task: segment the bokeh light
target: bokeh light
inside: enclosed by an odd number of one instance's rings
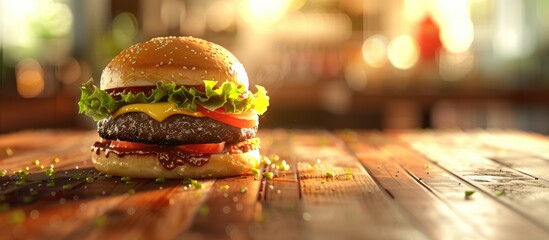
[[[247,0],[242,2],[241,9],[242,17],[245,21],[256,24],[271,23],[276,21],[280,19],[285,13],[288,7],[288,1],[284,0]]]
[[[408,69],[414,66],[417,62],[419,58],[419,52],[417,44],[415,40],[411,36],[407,35],[401,35],[390,42],[388,46],[387,51],[388,58],[391,63],[395,68],[402,69]]]
[[[234,22],[234,10],[232,6],[226,1],[222,1],[220,0],[213,3],[208,8],[206,12],[206,22],[208,27],[213,31],[217,32],[225,30],[231,26]]]
[[[355,63],[351,64],[348,64],[345,68],[344,74],[347,85],[352,89],[359,92],[364,90],[366,88],[367,84],[367,74],[363,66],[359,64]]]
[[[0,38],[7,57],[15,63],[22,59],[26,58],[37,57],[44,50],[42,43],[48,40],[65,37],[67,37],[72,29],[73,19],[72,13],[68,5],[57,1],[49,0],[23,0],[19,1],[0,1],[1,8],[0,28],[2,32]]]
[[[26,59],[19,62],[16,67],[16,83],[17,91],[21,97],[28,98],[35,97],[39,95],[43,92],[45,83],[44,82],[43,71],[41,65],[34,59]]]
[[[437,20],[441,30],[440,35],[442,43],[446,50],[456,53],[467,51],[470,47],[474,39],[474,26],[470,16],[469,1],[464,0],[462,1],[438,1],[437,10],[434,15],[436,20]]]
[[[378,35],[373,35],[364,41],[362,48],[362,54],[364,59],[369,65],[373,67],[380,68],[384,66],[387,62],[387,40],[384,36]]]
[[[117,15],[114,19],[112,25],[112,30],[113,38],[114,42],[118,48],[123,49],[129,46],[133,43],[133,39],[135,38],[138,33],[138,25],[136,17],[132,13],[124,12]]]

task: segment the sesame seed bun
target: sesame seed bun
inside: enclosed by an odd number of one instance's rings
[[[200,39],[192,37],[161,37],[152,39],[146,42],[136,44],[124,50],[111,61],[104,70],[101,76],[100,89],[105,90],[117,88],[132,87],[155,86],[158,81],[169,83],[174,82],[178,85],[203,85],[203,80],[213,80],[218,81],[218,85],[226,81],[242,84],[248,88],[248,78],[244,67],[232,53],[219,45]]]

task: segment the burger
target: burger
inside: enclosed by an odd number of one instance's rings
[[[82,85],[78,111],[93,118],[97,123],[98,132],[101,139],[92,145],[92,161],[97,170],[113,175],[142,178],[188,178],[221,177],[249,174],[260,163],[259,140],[256,136],[259,121],[258,116],[266,112],[270,100],[262,86],[255,86],[256,92],[250,92],[247,74],[243,66],[234,55],[224,48],[208,41],[192,37],[160,37],[136,44],[124,50],[113,59],[102,72],[99,88],[95,86],[92,79]]]

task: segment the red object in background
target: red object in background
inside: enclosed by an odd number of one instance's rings
[[[442,46],[439,34],[440,34],[440,30],[438,25],[432,20],[430,16],[427,16],[419,25],[417,39],[420,51],[420,56],[422,60],[435,60],[437,53]]]

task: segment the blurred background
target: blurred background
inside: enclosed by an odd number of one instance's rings
[[[76,114],[80,85],[92,77],[98,83],[103,67],[121,50],[135,43],[159,36],[178,35],[192,35],[220,44],[234,53],[246,67],[251,83],[265,86],[270,91],[271,107],[262,118],[261,127],[408,129],[425,128],[510,128],[549,133],[549,1],[537,0],[253,0],[101,0],[88,1],[67,0],[0,0],[0,133],[32,128],[92,128],[95,124],[87,117]]]

